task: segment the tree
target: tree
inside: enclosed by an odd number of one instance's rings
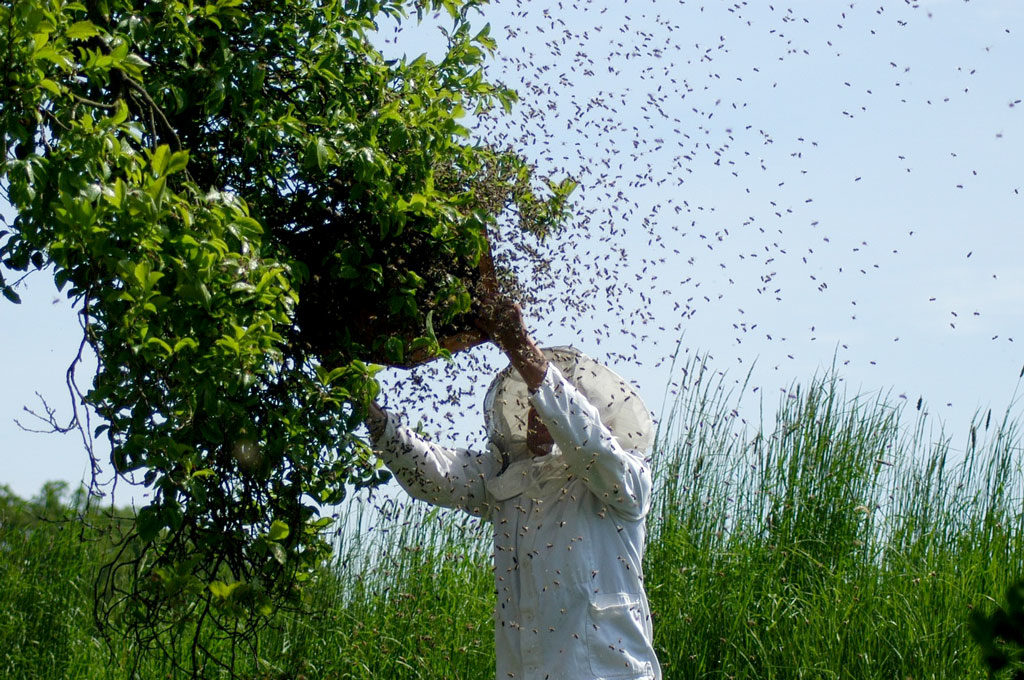
[[[1004,605],[1000,604],[993,610],[987,613],[980,610],[974,610],[970,619],[970,628],[972,637],[979,647],[983,664],[987,668],[989,678],[1005,678],[1009,680],[1024,680],[1024,581],[1018,581],[1007,588]]]
[[[100,620],[130,632],[145,649],[162,648],[193,672],[218,659],[203,635],[245,637],[277,607],[301,605],[301,586],[330,552],[318,508],[341,501],[348,487],[380,483],[386,476],[356,431],[375,392],[377,363],[446,354],[437,338],[471,329],[473,273],[487,253],[487,232],[507,223],[538,238],[563,221],[573,184],[542,181],[520,154],[472,139],[463,118],[514,105],[516,93],[485,78],[483,65],[496,46],[487,28],[471,29],[470,15],[484,0],[217,0],[208,4],[179,0],[10,0],[0,8],[2,185],[17,217],[0,232],[1,292],[17,303],[14,274],[50,269],[57,287],[79,303],[84,339],[99,359],[92,387],[74,395],[103,419],[84,439],[106,436],[117,473],[139,479],[154,492],[101,587]],[[440,11],[450,21],[444,58],[386,59],[370,39],[382,21],[407,21]],[[77,415],[73,426],[93,429]]]

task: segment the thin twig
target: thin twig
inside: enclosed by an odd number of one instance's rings
[[[40,109],[41,113],[47,117],[51,122],[65,131],[69,131],[71,129],[61,121],[49,110],[44,108],[45,109]]]
[[[117,104],[108,104],[92,100],[72,92],[68,93],[78,102],[91,106],[113,111],[117,109]]]
[[[72,396],[72,407],[74,415],[74,421],[79,425],[78,429],[84,446],[89,456],[91,469],[90,486],[90,498],[93,492],[100,496],[98,476],[101,471],[100,464],[96,457],[93,442],[91,416],[85,396],[77,385],[76,376],[77,368],[82,359],[82,354],[89,340],[89,327],[91,298],[88,290],[83,296],[83,307],[79,317],[79,323],[83,334],[76,355],[66,373],[66,383]],[[79,418],[77,406],[80,402],[84,408],[84,421]]]
[[[35,394],[40,400],[45,416],[31,409],[27,406],[23,406],[22,410],[46,425],[46,429],[39,429],[27,426],[23,422],[16,418],[13,421],[18,428],[26,432],[41,434],[64,434],[75,428],[74,419],[66,426],[58,424],[55,409],[51,407],[40,392],[36,391]]]

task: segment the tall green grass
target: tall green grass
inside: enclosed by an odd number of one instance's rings
[[[1024,572],[1022,438],[1012,405],[1002,418],[981,412],[956,439],[929,418],[925,407],[882,396],[847,395],[835,375],[817,379],[784,395],[771,423],[744,422],[738,410],[744,392],[696,358],[684,367],[679,397],[661,420],[654,457],[655,498],[644,570],[655,623],[655,643],[667,678],[841,678],[866,679],[985,678],[967,629],[971,608],[985,608]],[[238,657],[236,671],[248,678],[487,678],[493,676],[492,581],[488,525],[421,504],[363,494],[340,509],[336,557],[310,589],[309,615],[280,614],[254,644],[260,658]],[[126,678],[135,656],[127,641],[113,641],[113,657],[99,640],[91,615],[92,585],[105,543],[70,523],[55,522],[45,502],[18,505],[7,495],[0,514],[0,678]],[[164,661],[144,660],[138,678],[178,677]],[[46,522],[26,521],[29,512],[51,515]],[[220,670],[209,666],[202,677],[221,677]]]
[[[964,450],[956,461],[951,438],[931,427],[920,402],[914,407],[879,397],[847,396],[834,376],[814,381],[808,389],[795,388],[783,398],[772,428],[750,431],[741,422],[724,377],[715,377],[704,362],[696,360],[684,368],[689,378],[679,400],[662,425],[655,465],[657,489],[646,568],[659,652],[668,677],[777,678],[940,678],[983,677],[967,630],[969,611],[1022,575],[1022,451],[1018,423],[1007,416],[993,422],[989,413],[970,424]]]

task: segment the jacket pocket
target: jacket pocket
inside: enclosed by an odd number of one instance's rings
[[[646,613],[640,595],[625,593],[591,594],[587,618],[587,638],[588,655],[592,672],[596,678],[628,678],[645,679],[654,677],[653,666],[650,657],[653,651],[644,633]]]

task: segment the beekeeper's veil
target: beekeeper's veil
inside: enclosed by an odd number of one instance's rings
[[[641,399],[630,384],[611,370],[571,347],[555,347],[541,350],[545,357],[558,368],[562,375],[586,397],[588,401],[598,409],[602,423],[608,428],[623,449],[645,453],[653,441],[653,427],[650,415]],[[519,373],[510,365],[500,372],[491,383],[484,400],[484,419],[489,440],[506,459],[505,464],[527,457],[526,437],[527,423],[530,406],[528,388]]]

